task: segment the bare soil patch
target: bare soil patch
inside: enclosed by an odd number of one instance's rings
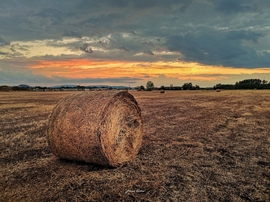
[[[131,92],[141,107],[144,124],[144,134],[142,146],[136,158],[122,166],[117,168],[104,167],[86,163],[63,160],[56,158],[49,150],[46,138],[46,125],[50,114],[53,108],[60,99],[66,95],[75,92],[0,92],[0,201],[269,201],[270,191],[270,91],[249,90],[251,91],[166,91],[163,95],[159,91],[145,92]]]

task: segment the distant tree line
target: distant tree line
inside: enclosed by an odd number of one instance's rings
[[[141,91],[148,90],[146,91],[157,90],[194,90],[205,89],[209,90],[214,89],[214,90],[219,89],[233,90],[240,89],[270,89],[270,83],[264,79],[265,80],[255,79],[244,79],[246,80],[239,81],[234,84],[216,84],[214,87],[202,88],[201,89],[199,85],[193,85],[191,82],[185,83],[181,86],[172,86],[174,85],[167,86],[155,87],[153,82],[149,80],[146,84],[146,89],[143,85],[135,87],[136,90]],[[57,88],[43,87],[39,86],[31,87],[26,85],[22,86],[12,86],[2,85],[4,86],[0,86],[0,91],[31,91],[33,90],[40,91],[63,90],[74,90],[83,91],[87,89],[88,90],[102,89],[111,90],[115,88],[108,86],[79,86],[81,85],[70,87],[72,86],[62,86]],[[124,90],[133,89],[129,87],[126,87],[126,89],[122,88],[122,90]]]
[[[104,86],[79,86],[81,85],[73,86],[66,86],[52,87],[48,87],[34,86],[36,87],[29,86],[23,85],[25,86],[11,86],[4,85],[0,86],[0,91],[69,91],[73,90],[72,91],[76,90],[76,91],[95,90],[115,90],[113,89],[120,90],[130,90],[133,88],[129,87],[121,87],[121,85],[118,89],[118,87]]]
[[[135,87],[136,90],[140,91],[144,91],[144,90],[148,91],[155,90],[196,90],[201,89],[199,85],[195,85],[195,87],[190,81],[189,83],[185,83],[181,86],[172,86],[174,85],[166,86],[162,85],[161,87],[155,87],[153,82],[152,81],[148,81],[146,84],[146,89],[143,85]]]
[[[241,81],[234,83],[236,84],[216,84],[214,87],[214,89],[226,89],[230,90],[237,89],[270,89],[270,84],[269,82],[265,80],[255,79],[246,79]]]
[[[270,89],[270,84],[269,82],[265,80],[255,79],[244,79],[246,80],[239,81],[234,84],[217,84],[213,87],[202,88],[198,85],[193,85],[191,82],[185,83],[181,86],[172,86],[174,85],[166,86],[162,85],[161,87],[155,87],[153,82],[152,81],[148,81],[146,84],[146,89],[143,85],[135,87],[136,90],[140,91],[144,91],[144,90],[148,91],[155,90],[200,90],[208,90],[224,89],[228,90],[245,89]]]
[[[28,91],[31,89],[29,88],[22,87],[16,86],[10,86],[12,87],[5,85],[1,86],[0,87],[0,91]]]

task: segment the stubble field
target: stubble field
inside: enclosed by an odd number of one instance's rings
[[[156,91],[150,92],[139,92],[131,91],[141,107],[144,124],[144,134],[142,146],[136,158],[122,166],[117,168],[109,168],[85,163],[69,161],[56,158],[49,150],[46,139],[46,125],[52,109],[61,98],[73,92],[0,92],[0,201],[269,201],[270,191],[270,91],[250,90],[252,91],[166,91],[163,95]]]

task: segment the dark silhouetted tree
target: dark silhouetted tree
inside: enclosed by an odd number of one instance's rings
[[[149,90],[155,89],[154,88],[154,83],[152,81],[148,81],[146,85],[146,89]]]
[[[182,87],[184,91],[185,90],[191,90],[192,88],[193,87],[191,82],[189,83],[184,83]]]

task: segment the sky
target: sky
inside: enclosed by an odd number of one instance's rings
[[[131,86],[146,85],[147,81],[153,81],[155,86],[167,85],[182,86],[186,81],[202,87],[211,87],[219,83],[226,84],[233,84],[238,81],[253,78],[270,81],[270,0],[121,0],[19,0],[0,0],[0,85],[17,85],[22,84],[48,86],[69,84],[80,85],[120,85]]]

